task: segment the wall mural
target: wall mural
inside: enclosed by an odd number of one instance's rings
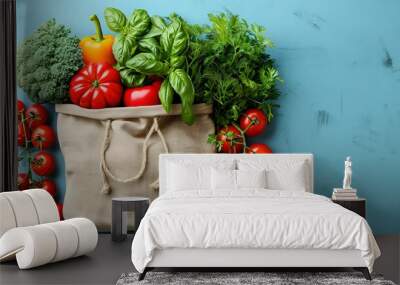
[[[150,189],[158,187],[153,182],[157,180],[157,155],[148,150],[151,144],[157,143],[165,148],[159,152],[184,152],[271,153],[271,148],[263,143],[246,144],[246,137],[253,137],[261,134],[272,119],[279,93],[275,85],[282,81],[267,51],[274,46],[265,35],[265,28],[256,24],[251,24],[239,16],[229,12],[209,15],[209,25],[191,24],[180,16],[174,13],[166,17],[155,15],[150,16],[145,9],[136,9],[128,16],[119,9],[109,7],[104,10],[104,22],[114,34],[104,35],[98,15],[91,15],[86,21],[92,21],[95,34],[78,39],[69,28],[51,19],[44,23],[20,44],[17,54],[17,66],[18,84],[34,104],[26,110],[23,102],[19,101],[19,144],[21,148],[21,159],[27,159],[27,168],[20,173],[19,189],[43,187],[54,196],[57,188],[50,178],[56,167],[52,154],[44,151],[54,145],[56,136],[52,128],[46,125],[48,112],[41,104],[56,104],[56,111],[60,114],[58,120],[58,134],[65,161],[67,188],[63,205],[59,203],[67,218],[79,215],[92,216],[87,211],[88,207],[80,204],[84,193],[88,193],[88,189],[108,195],[139,194],[154,198],[155,193]],[[96,201],[94,193],[87,197],[98,208],[109,208],[109,199]],[[117,145],[119,151],[124,150],[125,156],[113,161],[119,154],[112,151],[113,145]],[[108,216],[106,211],[103,219],[96,215],[99,220],[98,225],[108,226]],[[99,110],[112,107],[103,118]],[[125,174],[115,164],[119,164],[130,170]],[[210,113],[212,119],[210,123],[201,117]],[[181,124],[168,116],[180,115]],[[138,122],[150,117],[151,121],[141,126]],[[127,146],[124,135],[133,138]],[[94,142],[88,147],[82,146],[89,141]],[[173,141],[179,135],[179,144]],[[90,162],[95,156],[93,168]],[[81,120],[82,116],[90,120]],[[155,141],[155,134],[160,137]]]
[[[92,61],[102,58],[116,70],[121,80],[122,92],[118,107],[99,109],[81,108],[87,117],[93,112],[107,112],[115,108],[125,113],[130,108],[144,108],[139,105],[162,103],[145,107],[158,109],[156,114],[165,114],[172,96],[172,107],[169,114],[176,124],[181,124],[175,138],[165,140],[180,143],[188,125],[181,118],[174,106],[185,103],[185,120],[189,123],[193,117],[195,122],[189,127],[194,133],[198,132],[197,124],[204,119],[204,126],[199,139],[194,145],[210,151],[237,152],[313,153],[315,161],[315,193],[330,197],[333,188],[341,184],[343,177],[343,158],[350,155],[355,164],[352,185],[358,189],[358,195],[367,199],[367,219],[376,234],[399,233],[400,225],[397,221],[400,214],[397,172],[400,153],[398,147],[400,139],[399,59],[398,15],[399,3],[394,0],[382,5],[375,1],[354,0],[350,2],[343,0],[322,4],[317,0],[311,0],[300,3],[295,0],[278,1],[268,0],[255,0],[249,5],[243,1],[213,0],[160,1],[156,0],[116,1],[97,0],[95,4],[77,0],[17,0],[17,43],[20,48],[31,39],[37,41],[27,44],[25,57],[18,57],[19,64],[26,63],[25,67],[18,70],[19,85],[18,98],[28,107],[39,102],[47,109],[49,117],[46,124],[59,135],[53,146],[42,150],[52,155],[56,165],[53,174],[41,178],[32,171],[32,180],[51,179],[57,184],[55,200],[61,204],[65,201],[67,161],[61,151],[63,144],[57,125],[57,118],[73,115],[57,113],[56,109],[78,107],[70,102],[70,82],[75,75]],[[178,54],[164,53],[160,35],[151,40],[133,43],[129,31],[115,31],[110,27],[104,12],[107,7],[119,10],[109,9],[109,15],[123,14],[126,20],[124,26],[129,26],[129,20],[135,10],[145,10],[150,20],[148,34],[159,14],[167,27],[173,19],[179,20],[189,39],[187,49]],[[137,174],[138,164],[126,169],[113,160],[133,159],[132,154],[142,154],[141,144],[115,158],[117,136],[111,131],[111,141],[105,155],[112,174],[119,174],[121,179]],[[194,88],[194,98],[190,109],[190,87],[183,97],[172,87],[172,58],[177,66],[184,57],[184,69]],[[113,51],[113,44],[120,38],[126,47],[137,48],[129,51],[120,50],[121,54],[128,53],[124,67],[118,63]],[[266,68],[266,76],[274,87],[268,90],[269,98],[264,105],[255,103],[264,101],[263,90],[268,88],[267,80],[259,81],[259,74],[250,72],[263,64]],[[262,133],[252,137],[250,128],[242,135],[250,116],[257,116],[258,127],[266,126]],[[139,65],[142,52],[152,60],[159,76],[150,76],[145,69],[151,66]],[[164,151],[161,140],[156,133],[150,139],[150,154]],[[99,180],[99,197],[114,195],[115,183],[120,183],[110,178],[110,194],[102,194],[104,181]],[[95,98],[102,104],[117,92],[112,91]],[[262,39],[254,36],[258,29],[253,23],[267,28]],[[20,160],[20,173],[28,173],[27,159]],[[162,87],[160,78],[165,80],[162,100],[156,92]],[[100,130],[105,131],[104,115],[98,122]],[[212,114],[201,106],[213,102]],[[105,132],[98,131],[97,140],[102,144]],[[151,120],[144,125],[148,131],[155,122]],[[246,47],[249,43],[257,47],[254,52]],[[147,18],[143,12],[136,12],[140,19]],[[143,39],[143,34],[134,32],[136,39]],[[56,50],[57,42],[68,48]],[[165,134],[166,130],[161,121],[157,124]],[[31,152],[33,157],[40,149],[32,147]],[[130,113],[129,121],[140,115]],[[116,129],[115,123],[111,122],[111,130]],[[376,12],[371,22],[371,10]],[[274,47],[266,37],[273,39]],[[262,49],[266,52],[261,55],[257,52]],[[148,132],[141,135],[143,141]]]

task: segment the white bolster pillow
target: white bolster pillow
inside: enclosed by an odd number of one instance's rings
[[[12,207],[8,199],[5,198],[5,196],[0,195],[0,237],[6,232],[10,229],[14,228],[18,225],[16,225],[16,220],[13,211]]]
[[[0,238],[0,261],[7,260],[15,256],[20,269],[27,269],[53,262],[55,262],[86,254],[95,249],[98,239],[98,235],[96,227],[93,222],[85,218],[76,218],[65,221],[62,221],[32,226],[15,228],[8,231]]]
[[[52,196],[46,191],[42,189],[30,189],[28,190],[24,190],[22,193],[29,195],[33,202],[38,218],[40,224],[55,222],[60,220],[57,207],[55,202]]]
[[[0,193],[0,237],[9,230],[16,227],[23,227],[52,222],[59,221],[59,217],[57,207],[51,195],[46,191],[42,189],[28,189],[30,190],[7,192]]]
[[[12,216],[15,220],[17,227],[22,227],[35,225],[39,224],[38,216],[36,212],[35,206],[30,196],[22,191],[16,191],[12,192],[4,192],[0,194],[9,202],[13,213]]]

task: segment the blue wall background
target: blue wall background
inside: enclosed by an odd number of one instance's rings
[[[341,186],[343,174],[343,160],[349,154],[353,160],[353,186],[359,189],[359,195],[368,199],[367,206],[368,220],[375,233],[400,233],[400,16],[400,0],[340,0],[332,1],[310,0],[306,1],[288,0],[283,1],[265,0],[242,1],[238,0],[189,0],[113,0],[34,0],[17,0],[18,42],[27,36],[43,22],[52,17],[71,28],[73,32],[80,37],[93,33],[93,27],[87,16],[96,13],[102,20],[104,7],[113,6],[121,9],[129,14],[135,8],[145,8],[152,14],[167,15],[174,11],[193,23],[207,23],[207,13],[228,10],[240,15],[249,21],[267,26],[267,34],[277,46],[269,51],[275,60],[285,82],[280,87],[282,94],[280,101],[281,106],[274,122],[259,140],[268,144],[277,152],[310,152],[315,154],[316,193],[330,196],[333,187]],[[65,187],[63,158],[56,149],[59,168],[56,178],[60,190],[57,198],[62,201]],[[53,112],[51,124],[55,125],[56,116]],[[24,98],[23,92],[18,90],[19,98]],[[108,32],[103,21],[103,28]]]

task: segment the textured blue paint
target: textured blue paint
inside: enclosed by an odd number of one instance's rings
[[[206,23],[208,12],[217,12],[226,9],[239,14],[250,22],[256,22],[267,27],[269,37],[276,43],[276,48],[270,50],[286,83],[281,86],[282,96],[280,102],[281,106],[274,122],[264,136],[258,139],[267,143],[277,152],[311,152],[315,154],[316,166],[316,192],[330,196],[332,187],[341,185],[344,157],[352,155],[354,170],[354,186],[359,189],[359,194],[368,199],[368,220],[376,233],[400,233],[400,30],[400,1],[394,0],[346,0],[326,1],[316,0],[301,1],[291,0],[279,1],[267,0],[250,1],[228,0],[222,1],[208,0],[198,1],[168,0],[137,0],[133,1],[81,0],[17,0],[18,34],[19,41],[29,34],[41,23],[51,17],[55,17],[59,22],[67,25],[79,36],[93,33],[93,28],[87,17],[94,13],[101,15],[104,8],[108,6],[119,7],[127,13],[138,7],[147,9],[151,14],[167,15],[174,11],[193,23]],[[65,187],[63,175],[57,175],[59,187]],[[62,164],[62,156],[58,154],[57,158]]]

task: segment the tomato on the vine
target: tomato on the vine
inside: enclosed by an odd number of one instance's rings
[[[21,100],[17,100],[17,112],[18,120],[21,121],[22,117],[22,115],[25,111],[25,105]]]
[[[51,196],[55,197],[57,190],[56,185],[54,181],[50,179],[44,179],[44,180],[40,182],[40,186],[39,187],[47,191]]]
[[[46,149],[52,147],[56,141],[56,137],[55,133],[52,128],[46,125],[41,125],[34,129],[31,137],[32,145],[37,148],[42,149]]]
[[[221,148],[220,150],[225,153],[241,153],[243,149],[244,141],[243,137],[240,130],[238,130],[238,128],[233,125],[229,125],[223,128],[218,132],[217,139],[218,144],[220,144]]]
[[[254,154],[271,153],[273,153],[272,152],[271,148],[267,145],[262,143],[255,143],[251,145],[246,149],[246,153]]]
[[[259,109],[249,109],[241,116],[240,121],[240,127],[248,137],[256,136],[262,133],[268,123],[267,118],[263,111]]]
[[[17,186],[19,190],[25,190],[29,188],[30,184],[29,177],[27,173],[19,173],[17,179]]]
[[[30,130],[24,123],[20,122],[19,121],[17,128],[17,142],[19,146],[25,146],[26,140],[30,141],[31,135]]]
[[[40,151],[34,155],[31,165],[32,171],[36,174],[40,176],[46,176],[50,175],[54,172],[55,168],[55,160],[52,154],[49,153],[44,151]]]
[[[48,112],[46,108],[40,104],[32,104],[25,112],[25,116],[27,120],[27,126],[32,129],[44,124],[47,122],[49,116]]]

